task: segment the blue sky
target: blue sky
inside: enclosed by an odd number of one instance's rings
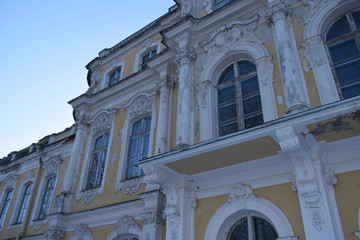
[[[0,103],[0,159],[11,152],[20,150],[48,135],[61,131],[73,124],[72,109],[67,102],[83,93],[87,90],[85,65],[95,58],[102,49],[111,47],[149,23],[167,12],[170,7],[175,4],[173,0],[136,0],[127,2],[123,0],[0,0]]]

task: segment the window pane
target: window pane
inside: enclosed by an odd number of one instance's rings
[[[227,239],[232,240],[249,240],[248,231],[248,227],[247,218],[243,218],[239,220],[231,230],[230,233],[230,237]]]
[[[328,41],[335,38],[351,32],[351,30],[346,16],[344,16],[333,25],[330,29],[327,35],[327,41]]]
[[[7,191],[5,196],[3,200],[0,212],[0,226],[1,228],[4,222],[5,218],[5,217],[7,213],[9,205],[13,191],[12,189]]]
[[[278,236],[275,230],[271,225],[270,223],[263,219],[255,217],[256,218],[253,218],[254,223],[255,237],[256,240],[276,240]]]
[[[25,211],[27,207],[28,202],[30,197],[32,186],[33,184],[32,183],[27,185],[24,191],[23,197],[19,210],[17,218],[15,223],[21,223],[23,220],[24,214],[25,216]]]
[[[355,40],[352,37],[351,39],[347,39],[343,41],[335,43],[337,44],[335,45],[329,46],[330,53],[333,63],[336,64],[337,62],[345,60],[359,55],[359,50],[357,47]]]
[[[149,145],[149,141],[150,135],[148,134],[146,135],[144,135],[142,141],[142,146],[140,159],[144,159],[147,158]]]
[[[232,64],[231,66],[230,66],[224,71],[219,80],[219,83],[223,83],[228,82],[234,80],[235,76],[234,78],[234,68]]]
[[[236,105],[235,103],[233,104],[221,107],[219,107],[219,119],[220,123],[234,119],[238,118],[237,117]]]
[[[350,85],[342,87],[342,92],[344,99],[347,99],[356,96],[360,95],[360,81],[358,81]]]
[[[135,137],[137,138],[132,138],[130,145],[130,156],[129,154],[130,158],[132,158],[138,156],[139,152],[140,137]]]
[[[253,116],[252,116],[245,119],[245,127],[246,129],[249,128],[257,126],[262,124],[263,122],[263,115],[261,114]]]
[[[233,133],[238,131],[238,124],[237,122],[233,122],[225,125],[220,125],[219,128],[219,132],[220,136],[223,136],[228,134]]]
[[[259,92],[259,86],[257,76],[253,76],[255,77],[241,81],[241,84],[242,96],[246,96],[254,93]]]
[[[358,61],[350,62],[348,63],[338,67],[335,67],[336,72],[340,85],[346,84],[357,80],[360,80],[360,58],[356,60]]]
[[[223,103],[232,102],[230,101],[235,101],[236,97],[235,86],[233,84],[220,88],[218,91],[218,102],[219,104]]]
[[[132,136],[140,134],[142,129],[141,126],[142,128],[142,120],[140,120],[136,122],[133,124]]]
[[[252,63],[248,61],[240,61],[242,62],[238,62],[239,75],[242,76],[243,76],[252,72],[255,72],[256,70],[256,66]]]
[[[243,101],[243,107],[244,115],[246,115],[250,114],[254,112],[261,111],[262,107],[261,106],[261,102],[260,95],[257,95],[250,97],[244,100]]]
[[[151,119],[152,118],[148,117],[144,119],[144,127],[143,132],[145,132],[150,131],[151,123]]]
[[[357,12],[356,12],[352,14],[356,24],[357,29],[360,29],[360,11],[359,11]]]

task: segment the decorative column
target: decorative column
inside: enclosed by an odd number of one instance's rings
[[[169,113],[169,90],[173,87],[174,83],[170,82],[168,77],[166,75],[161,81],[157,83],[158,91],[160,94],[160,103],[159,107],[158,124],[157,128],[156,149],[156,154],[160,154],[166,152],[169,148],[168,144],[169,140]]]
[[[304,47],[305,53],[304,51],[305,56],[309,62],[310,66],[313,70],[317,86],[318,92],[320,96],[321,102],[323,104],[328,104],[340,100],[333,75],[330,68],[330,64],[327,55],[324,45],[322,37],[320,35],[316,35],[306,40],[302,45]]]
[[[291,7],[285,4],[283,0],[275,0],[270,3],[267,12],[267,16],[273,26],[274,37],[281,73],[287,106],[287,110],[289,114],[308,109],[309,107],[309,100],[306,88],[305,79],[303,74],[299,56],[298,54],[291,23],[288,17]]]
[[[339,239],[336,234],[336,229],[337,227],[331,214],[332,211],[323,188],[318,182],[317,175],[314,167],[312,158],[309,150],[304,142],[302,142],[302,138],[299,138],[292,127],[286,127],[276,131],[276,134],[283,152],[290,156],[292,163],[296,181],[296,186],[298,193],[304,226],[306,239],[320,239],[335,240]]]
[[[68,212],[70,207],[70,194],[72,194],[74,190],[73,187],[74,186],[75,174],[76,174],[81,155],[81,153],[85,139],[87,124],[87,117],[83,116],[79,116],[77,120],[75,125],[76,129],[76,135],[68,166],[66,171],[63,185],[61,194],[57,198],[56,203],[56,212]]]
[[[178,64],[179,68],[178,93],[177,121],[176,132],[176,147],[180,148],[191,144],[191,139],[192,113],[193,107],[192,84],[192,64],[195,58],[195,52],[188,47],[184,47],[176,56],[176,60]]]
[[[211,108],[211,102],[209,105],[210,99],[209,100],[210,92],[210,87],[213,83],[209,80],[205,80],[197,84],[195,89],[196,89],[197,98],[199,107],[199,111],[200,119],[201,124],[199,124],[200,136],[200,141],[204,141],[208,140],[212,138],[212,133],[210,129],[212,129],[211,120],[211,112],[209,108]]]

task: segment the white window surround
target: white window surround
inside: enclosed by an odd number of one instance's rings
[[[305,50],[305,55],[313,70],[320,98],[322,104],[326,104],[340,100],[331,68],[330,61],[328,54],[327,48],[324,43],[324,38],[325,40],[327,31],[333,22],[346,13],[349,9],[355,10],[356,8],[360,8],[360,1],[354,0],[343,1],[337,0],[332,0],[330,1],[323,1],[315,8],[310,5],[314,10],[310,11],[310,16],[304,31],[304,41],[303,46]]]
[[[20,208],[22,203],[24,192],[27,186],[28,185],[32,183],[33,184],[35,180],[35,176],[33,171],[30,171],[27,176],[25,180],[23,182],[21,186],[21,188],[18,194],[16,199],[16,203],[14,209],[12,213],[11,221],[9,227],[9,229],[13,228],[20,227],[23,225],[23,221],[22,223],[15,223],[17,219]],[[31,198],[33,193],[34,185],[31,190],[30,196],[30,200]],[[27,208],[28,210],[29,204],[29,203],[28,201]],[[25,215],[26,217],[26,212]]]
[[[87,205],[91,203],[94,199],[96,195],[102,195],[104,191],[104,187],[106,179],[106,174],[108,166],[110,159],[110,150],[112,145],[114,122],[115,110],[111,111],[103,111],[96,114],[89,122],[91,126],[91,131],[86,143],[85,155],[81,172],[79,186],[76,195],[76,199],[79,200],[81,199]],[[109,143],[107,147],[107,151],[104,170],[104,173],[100,187],[91,189],[86,189],[88,178],[89,169],[91,164],[92,159],[92,155],[95,141],[98,137],[109,132]]]
[[[217,96],[216,85],[221,74],[225,69],[227,67],[234,62],[243,60],[252,62],[256,65],[263,113],[264,123],[275,119],[278,117],[276,104],[276,100],[273,87],[273,65],[271,62],[271,58],[264,47],[254,43],[249,43],[243,42],[236,45],[238,50],[236,50],[229,52],[223,52],[208,58],[209,59],[204,65],[204,69],[200,77],[200,81],[197,85],[205,84],[209,86],[205,91],[207,91],[204,95],[206,100],[204,100],[210,104],[200,104],[200,122],[202,123],[200,126],[200,140],[202,141],[217,137],[218,136],[217,123]]]
[[[257,197],[254,195],[250,186],[243,184],[238,184],[231,188],[228,201],[217,210],[210,220],[206,229],[205,235],[205,239],[210,240],[217,240],[226,239],[226,233],[237,220],[239,220],[242,213],[259,214],[256,216],[259,216],[270,222],[275,229],[278,235],[278,239],[289,240],[294,240],[298,239],[294,235],[290,222],[282,211],[273,203],[265,199]]]
[[[160,52],[160,41],[156,41],[151,39],[147,39],[145,43],[139,52],[136,54],[135,59],[134,67],[134,71],[137,72],[141,70],[142,60],[143,56],[147,54],[148,52],[153,50],[156,49],[158,55]]]
[[[121,69],[120,78],[119,82],[123,78],[124,66],[125,65],[124,62],[120,61],[122,62],[117,62],[112,64],[109,68],[104,74],[103,76],[104,80],[102,84],[102,87],[103,89],[108,87],[109,85],[109,80],[112,73],[118,69]]]
[[[62,160],[60,156],[56,156],[58,157],[50,157],[49,160],[44,159],[44,163],[43,167],[45,170],[44,176],[42,177],[38,192],[36,193],[38,193],[35,200],[36,205],[31,217],[32,221],[30,225],[30,226],[36,230],[36,231],[40,229],[43,224],[47,223],[48,219],[49,218],[38,220],[38,217],[41,206],[45,188],[47,184],[48,179],[54,177],[56,178],[54,188],[53,194],[51,198],[51,203],[49,212],[51,213],[51,210],[55,201],[54,202],[55,199],[54,194],[55,196],[55,191],[58,181],[59,171]]]
[[[122,138],[122,143],[119,163],[117,176],[116,187],[116,191],[120,191],[122,189],[127,194],[131,194],[135,192],[139,187],[142,182],[142,177],[135,178],[131,179],[126,178],[128,159],[127,157],[129,149],[129,140],[131,135],[132,125],[137,121],[142,118],[150,116],[151,120],[150,134],[148,156],[152,156],[153,150],[154,139],[154,135],[156,120],[156,116],[155,95],[149,95],[145,93],[139,93],[132,98],[128,103],[123,106],[127,111],[126,119],[123,127]]]

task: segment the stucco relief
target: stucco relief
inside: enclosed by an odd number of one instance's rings
[[[111,240],[118,236],[125,234],[129,234],[129,233],[133,234],[140,235],[141,231],[140,227],[139,226],[136,222],[134,217],[126,215],[119,219],[119,220],[115,227],[113,229],[110,235],[108,235],[108,239]]]
[[[151,100],[150,102],[146,96],[141,96],[137,98],[133,102],[128,109],[128,114],[131,119],[135,118],[143,114],[151,112],[153,104]]]
[[[92,235],[92,233],[87,224],[83,224],[83,223],[77,226],[72,234],[69,239],[70,240],[92,240],[95,238]]]
[[[64,230],[56,229],[52,229],[47,231],[44,233],[44,238],[47,240],[60,240],[64,239],[65,235],[65,231]]]
[[[210,87],[212,82],[210,80],[206,80],[206,81],[201,82],[197,84],[195,90],[196,90],[196,94],[198,99],[199,106],[203,107],[201,108],[206,108],[208,103],[209,93],[209,87]]]
[[[5,186],[7,186],[4,188],[15,188],[16,182],[19,177],[20,176],[13,174],[11,174],[7,176],[4,181],[5,182]]]
[[[122,189],[125,194],[130,195],[131,195],[136,192],[139,188],[141,184],[142,182],[143,184],[143,177],[139,177],[135,178],[127,180],[120,182],[119,186],[120,187],[116,190],[119,191]]]
[[[111,129],[112,123],[112,118],[106,113],[101,113],[96,119],[94,123],[92,125],[92,135],[96,134],[96,133],[110,129]]]
[[[81,196],[80,197],[84,204],[89,205],[94,199],[96,195],[97,194],[102,195],[100,194],[102,193],[98,192],[98,188],[94,188],[96,189],[88,189],[81,192]]]
[[[254,194],[251,187],[248,185],[241,183],[232,187],[230,191],[229,198],[225,204],[225,206],[239,202],[243,202],[247,200],[247,199],[251,199],[256,200],[257,198]]]

